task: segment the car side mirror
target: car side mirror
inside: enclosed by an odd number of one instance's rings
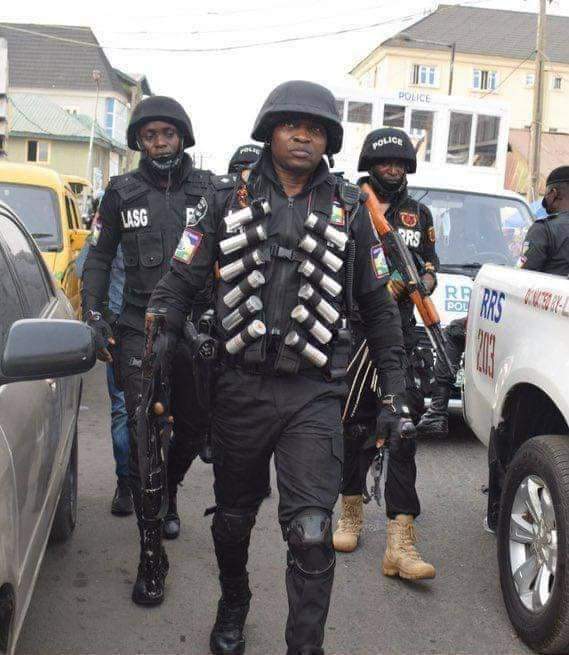
[[[12,382],[69,376],[86,372],[94,366],[96,359],[96,352],[93,332],[86,324],[71,320],[25,319],[14,322],[9,332],[1,362],[0,384],[4,384]]]
[[[70,241],[70,246],[73,251],[77,251],[81,250],[86,240],[90,233],[90,230],[78,229],[74,229],[69,231]]]

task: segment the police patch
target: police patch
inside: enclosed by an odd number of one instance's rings
[[[377,279],[380,279],[390,274],[386,258],[384,253],[383,248],[380,244],[371,247],[371,258],[372,268]]]
[[[330,219],[330,224],[339,227],[345,227],[345,213],[344,208],[337,204],[335,202],[332,207],[332,213]]]
[[[427,232],[428,238],[431,243],[435,243],[436,239],[436,237],[435,228],[432,226],[428,228]]]
[[[405,212],[401,212],[400,217],[403,224],[407,227],[412,228],[416,226],[418,222],[418,218],[416,214]]]
[[[200,233],[187,227],[184,231],[174,254],[173,259],[185,264],[190,264],[193,258],[198,251],[203,237],[204,236]]]
[[[208,208],[208,204],[206,198],[202,196],[198,203],[195,207],[186,207],[186,226],[196,226],[202,219],[206,215]]]

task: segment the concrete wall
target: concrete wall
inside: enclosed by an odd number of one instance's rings
[[[534,72],[534,63],[530,60],[513,73],[520,60],[457,53],[455,60],[453,86],[453,95],[504,101],[510,103],[510,128],[523,128],[531,124],[533,88],[526,86],[526,74]],[[372,86],[389,93],[404,89],[413,90],[427,88],[439,93],[446,93],[448,89],[450,51],[436,51],[405,48],[381,48],[371,54],[354,69],[353,76],[364,86]],[[569,132],[569,113],[567,109],[569,101],[569,64],[547,63],[545,69],[544,117],[543,126],[544,131]],[[497,70],[499,88],[491,93],[472,89],[473,68]],[[422,87],[411,84],[411,73],[414,64],[423,64],[437,67],[438,79],[435,87]],[[561,90],[553,90],[553,79],[556,75],[563,78]]]

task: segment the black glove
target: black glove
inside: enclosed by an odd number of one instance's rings
[[[377,420],[377,440],[383,440],[387,443],[392,442],[402,438],[414,438],[416,435],[415,428],[410,418],[409,411],[399,396],[391,394],[382,397],[380,402],[381,408]]]
[[[112,357],[108,349],[109,344],[114,345],[115,343],[110,325],[105,321],[100,313],[92,310],[87,313],[87,318],[86,323],[94,331],[97,356],[98,359],[105,362],[112,362]]]

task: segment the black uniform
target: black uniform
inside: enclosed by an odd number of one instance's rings
[[[355,321],[355,354],[350,367],[350,392],[344,410],[344,461],[342,494],[347,496],[361,495],[365,489],[366,475],[376,450],[370,440],[375,434],[375,421],[379,399],[380,387],[375,370],[366,356],[364,338],[359,325]],[[432,215],[427,207],[411,198],[404,186],[393,200],[386,216],[392,227],[399,232],[414,257],[419,273],[437,270],[439,262],[435,249],[435,239]],[[386,475],[385,488],[386,514],[393,520],[398,514],[419,515],[420,505],[415,486],[417,472],[415,461],[416,445],[414,439],[404,439],[390,445],[390,457]],[[419,417],[423,408],[423,397],[415,382],[411,360],[417,339],[415,331],[414,305],[407,297],[398,301],[407,358],[406,379],[406,400],[412,416]],[[380,255],[387,271],[388,263],[382,251]],[[365,177],[362,182],[374,183]]]
[[[140,399],[142,382],[141,361],[145,338],[144,329],[145,311],[154,287],[169,268],[170,261],[184,228],[199,221],[207,209],[206,195],[211,173],[193,168],[190,157],[184,154],[179,173],[172,175],[169,188],[163,188],[147,158],[143,155],[138,170],[111,179],[99,208],[99,224],[96,229],[96,242],[90,249],[83,279],[83,312],[101,307],[107,291],[111,263],[120,242],[124,254],[125,272],[124,302],[115,332],[117,344],[112,350],[121,385],[124,390],[131,442],[130,455],[130,471],[135,504],[140,503],[140,487],[135,413]],[[175,420],[174,435],[169,452],[168,483],[175,488],[200,450],[208,427],[207,417],[195,411],[195,391],[191,365],[180,355],[174,358],[172,381],[172,407]],[[207,289],[196,300],[195,306],[187,310],[198,316],[210,301]]]
[[[565,276],[569,275],[569,211],[564,211],[538,219],[534,223],[529,229],[526,235],[519,263],[520,267],[524,269]]]
[[[352,222],[339,196],[338,182],[322,161],[306,188],[296,197],[287,198],[274,170],[270,154],[266,152],[252,170],[245,189],[250,201],[267,198],[272,211],[264,223],[268,241],[225,255],[218,245],[229,236],[223,217],[238,209],[244,196],[243,188],[230,188],[220,180],[205,218],[188,232],[169,273],[158,285],[152,297],[153,306],[168,306],[170,318],[187,311],[217,261],[221,272],[216,291],[220,341],[227,342],[254,318],[261,318],[267,332],[235,355],[225,354],[216,389],[212,428],[214,458],[216,510],[212,530],[225,598],[228,582],[245,577],[250,532],[268,484],[270,458],[274,452],[280,498],[279,520],[289,547],[287,581],[290,610],[286,633],[289,653],[298,653],[301,646],[319,647],[305,652],[320,653],[332,584],[334,564],[330,524],[341,481],[342,439],[340,408],[346,387],[342,379],[331,379],[347,365],[350,348],[341,320],[327,326],[335,336],[324,346],[291,319],[291,311],[300,303],[299,288],[309,282],[341,316],[346,316],[346,286],[343,270],[336,274],[314,259],[313,264],[345,289],[337,296],[326,294],[315,280],[306,280],[299,272],[299,264],[308,256],[298,248],[299,240],[308,233],[320,241],[320,237],[304,226],[310,212],[349,234],[355,242],[353,286],[374,361],[378,364],[385,392],[402,393],[404,385],[402,369],[403,348],[399,316],[386,286],[388,276],[375,269],[371,255],[377,244],[366,210],[360,207]],[[221,325],[232,310],[223,301],[249,271],[227,282],[224,277],[228,265],[250,256],[255,247],[263,252],[261,263],[252,266],[262,272],[267,282],[255,291],[264,309],[229,332]],[[295,330],[329,359],[323,369],[315,367],[284,342],[284,337]],[[342,259],[343,252],[334,251]]]

